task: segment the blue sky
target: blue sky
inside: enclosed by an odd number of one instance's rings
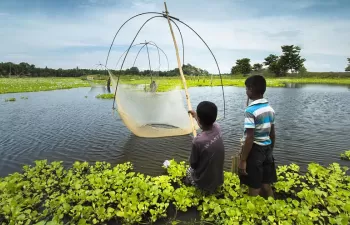
[[[287,44],[298,45],[302,47],[302,56],[307,59],[306,66],[309,71],[343,71],[347,63],[346,57],[350,57],[350,0],[220,0],[216,1],[202,0],[167,0],[170,14],[179,18],[195,29],[211,47],[217,58],[222,71],[228,73],[237,59],[245,57],[251,58],[252,63],[263,62],[265,57],[271,53],[280,54],[280,46]],[[0,0],[0,61],[29,62],[41,67],[66,68],[72,68],[77,66],[87,68],[96,68],[96,64],[105,61],[108,49],[114,34],[122,23],[130,17],[141,12],[150,11],[163,12],[163,1],[154,0],[32,0]],[[168,55],[171,68],[177,67],[174,48],[166,21],[162,18],[156,18],[148,23],[141,32],[135,43],[139,43],[145,40],[156,42]],[[184,26],[179,25],[185,40],[185,63],[189,63],[208,70],[216,73],[214,62],[209,52],[196,36]],[[115,68],[118,58],[131,42],[139,27],[149,16],[142,16],[128,23],[117,38],[111,56],[108,67]],[[146,69],[148,64],[146,52],[142,51],[137,62],[139,68]],[[126,67],[131,66],[133,62],[138,49],[134,48],[126,61]],[[157,51],[151,47],[152,67],[158,67]],[[161,67],[166,69],[166,61],[162,56]],[[178,43],[181,50],[180,38],[176,30]]]

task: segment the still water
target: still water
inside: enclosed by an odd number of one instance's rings
[[[131,160],[134,165],[135,170],[157,176],[165,171],[161,167],[164,160],[173,158],[177,160],[187,160],[191,147],[191,135],[167,138],[149,139],[136,137],[125,127],[117,114],[112,114],[112,100],[102,100],[94,98],[97,94],[106,92],[104,88],[97,87],[43,92],[8,94],[0,95],[0,177],[20,170],[24,164],[33,164],[34,160],[44,159],[64,161],[64,165],[69,166],[76,160],[92,162],[99,161],[107,161],[113,165]],[[349,166],[349,162],[341,161],[339,157],[340,153],[350,149],[349,129],[350,125],[350,88],[342,86],[299,85],[288,88],[267,88],[266,96],[276,112],[276,131],[277,138],[274,152],[277,163],[281,164],[298,163],[304,171],[308,163],[315,162],[325,165],[334,162]],[[196,106],[202,100],[214,101],[221,111],[219,123],[223,130],[226,152],[225,170],[230,170],[230,157],[239,150],[239,140],[243,131],[243,113],[246,100],[245,89],[234,87],[225,87],[226,105],[226,117],[222,118],[222,104],[221,87],[189,88],[192,105]],[[18,101],[12,102],[4,102],[5,98],[16,97]],[[20,98],[26,96],[27,100]]]

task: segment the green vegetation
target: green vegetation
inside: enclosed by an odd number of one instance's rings
[[[348,64],[346,68],[345,67],[345,71],[346,71],[350,72],[350,58],[347,58],[348,62]]]
[[[35,77],[79,77],[88,74],[99,74],[104,70],[100,70],[94,69],[96,70],[86,69],[80,69],[77,67],[73,69],[54,69],[46,67],[44,68],[37,68],[35,65],[24,62],[17,64],[9,62],[0,62],[0,78],[1,76],[10,77],[14,76]]]
[[[100,66],[100,69],[81,69],[77,67],[73,69],[55,69],[44,67],[46,68],[37,68],[35,65],[24,62],[17,64],[9,62],[0,63],[0,77],[57,77],[80,77],[89,75],[93,75],[97,77],[102,75],[104,76],[108,75],[107,71],[103,69],[103,66]],[[110,68],[112,73],[115,74],[128,75],[126,74],[136,75],[149,76],[151,73],[160,76],[178,76],[179,72],[178,68],[173,69],[168,71],[153,71],[147,70],[141,71],[136,67],[132,67],[121,71]],[[208,71],[195,67],[189,64],[185,64],[183,68],[184,73],[190,75],[207,75]]]
[[[252,66],[250,64],[250,59],[248,58],[242,58],[244,59],[240,59],[236,60],[236,66],[233,66],[231,70],[231,74],[242,74],[246,75],[252,72]],[[259,65],[254,64],[255,67],[256,67]]]
[[[350,85],[350,78],[344,78],[340,79],[332,78],[267,78],[267,87],[284,87],[286,83],[291,83],[314,84],[329,84]],[[182,82],[180,78],[174,77],[159,77],[155,78],[155,79],[158,84],[158,91],[168,91],[177,87],[182,87]],[[187,77],[186,82],[188,87],[194,87],[211,86],[211,80],[209,76],[204,77],[200,77],[199,79],[195,77]],[[149,84],[150,80],[149,78],[133,76],[125,76],[121,78],[120,82],[126,84]],[[238,77],[233,78],[230,76],[223,76],[223,82],[224,86],[233,86],[244,87],[244,84],[246,77]],[[215,76],[213,80],[213,86],[221,86],[221,81],[218,76]]]
[[[87,81],[76,78],[0,78],[0,94],[5,93],[28,92],[75,88],[80,87],[89,87],[91,86]],[[350,78],[322,78],[312,77],[302,78],[298,77],[280,78],[267,77],[267,85],[270,87],[284,87],[286,83],[324,84],[329,84],[350,85]],[[158,91],[168,91],[178,87],[182,87],[182,80],[178,77],[155,77],[155,79],[158,84]],[[187,76],[187,86],[192,87],[211,86],[211,80],[210,76],[202,76],[198,77],[191,76]],[[150,77],[123,75],[120,82],[126,84],[150,84]],[[243,87],[246,77],[236,75],[235,77],[229,76],[223,76],[223,84],[226,86],[234,86]],[[218,76],[214,76],[213,81],[213,86],[220,86],[221,82]],[[102,83],[106,82],[102,77],[98,82]],[[316,73],[324,76],[328,77],[321,73]],[[311,72],[309,76],[312,76]]]
[[[97,98],[104,99],[114,99],[114,94],[112,93],[109,93],[105,94],[99,94],[95,97]]]
[[[16,98],[12,97],[13,98],[9,98],[5,99],[5,102],[14,101],[16,101]]]
[[[349,160],[350,162],[350,150],[346,151],[345,152],[341,154],[341,159],[345,160]]]
[[[80,87],[89,87],[90,85],[89,83],[80,79],[74,78],[56,78],[53,77],[49,78],[0,78],[0,94],[5,93],[28,92],[40,91],[44,91],[60,89],[66,89]]]
[[[307,72],[304,66],[305,59],[300,57],[300,53],[301,49],[299,46],[289,45],[285,45],[281,47],[283,55],[279,56],[272,54],[265,58],[264,66],[268,66],[267,70],[273,74],[278,77],[284,77],[288,75],[288,72],[297,73],[301,72],[303,74]],[[245,58],[236,60],[236,65],[232,67],[231,74],[249,74],[252,70],[255,72],[261,72],[267,69],[263,69],[263,65],[258,63],[253,65],[253,68],[251,67],[249,58]]]
[[[15,173],[0,179],[0,224],[42,224],[46,221],[50,221],[54,224],[104,224],[111,221],[123,222],[121,224],[133,224],[138,223],[149,224],[167,216],[169,223],[176,223],[176,219],[169,218],[167,210],[174,207],[178,211],[186,212],[190,208],[194,207],[201,212],[201,219],[216,224],[340,224],[348,225],[350,221],[350,176],[346,175],[347,168],[342,168],[335,162],[326,168],[314,163],[309,164],[307,174],[301,174],[296,164],[278,167],[278,182],[273,186],[276,193],[276,200],[271,198],[251,197],[247,196],[247,187],[241,187],[238,176],[230,172],[224,172],[224,183],[214,195],[205,195],[193,187],[185,186],[182,181],[185,176],[187,167],[184,162],[178,163],[172,160],[167,170],[167,175],[153,177],[134,172],[130,163],[119,164],[113,168],[108,163],[100,162],[90,165],[86,162],[77,162],[69,169],[64,169],[60,161],[49,164],[44,160],[35,162],[35,166],[23,166],[23,173]]]
[[[26,96],[22,96],[21,99],[27,100],[29,98]]]

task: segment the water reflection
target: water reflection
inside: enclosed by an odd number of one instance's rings
[[[325,89],[327,90],[336,91],[350,89],[350,86],[345,85],[333,84],[311,84],[293,83],[285,83],[285,88],[289,88],[304,89],[308,89],[319,90],[324,91]]]
[[[133,162],[134,170],[140,172],[145,173],[151,175],[159,175],[160,169],[163,164],[164,160],[168,160],[173,159],[178,160],[187,160],[189,156],[191,148],[191,138],[189,135],[172,137],[154,138],[143,138],[130,134],[126,142],[123,147],[123,152],[122,161],[127,162],[125,161]]]
[[[108,91],[105,86],[92,86],[88,93],[89,94],[99,94],[108,93]]]

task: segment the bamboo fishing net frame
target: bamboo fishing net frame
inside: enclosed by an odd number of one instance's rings
[[[167,62],[167,71],[169,71],[169,62],[167,54],[165,53],[163,49],[158,46],[155,42],[151,41],[146,41],[145,39],[145,42],[132,45],[130,49],[136,47],[141,46],[141,47],[138,51],[134,60],[132,67],[135,67],[136,61],[140,53],[144,47],[146,47],[148,60],[150,74],[151,76],[151,84],[153,80],[153,74],[151,64],[150,54],[149,52],[148,45],[154,46],[157,50],[158,56],[158,76],[159,74],[161,65],[161,61],[160,52],[161,51],[165,57]],[[128,48],[127,50],[125,50],[119,58],[116,64],[116,68],[118,67],[119,63],[122,58],[128,52]]]
[[[188,110],[191,111],[192,109],[190,98],[187,88],[186,80],[183,73],[180,59],[177,45],[176,40],[171,24],[167,7],[166,2],[164,2],[165,12],[168,22],[174,45],[176,52],[177,61],[180,74],[183,84],[185,91],[186,99],[188,107]],[[194,119],[191,113],[189,113],[191,124],[193,136],[196,137],[197,135],[197,134],[194,123]]]
[[[244,144],[241,138],[240,143],[240,149],[238,153],[231,157],[232,164],[231,167],[231,172],[237,174],[238,174],[238,167],[241,155],[241,153],[243,150],[243,144]],[[249,97],[247,97],[246,103],[246,107],[250,106],[249,105]]]
[[[116,38],[123,26],[131,20],[139,16],[150,14],[157,14],[145,21],[138,31],[126,52],[123,61],[121,65],[120,70],[122,70],[127,56],[135,40],[142,29],[149,21],[155,18],[165,18],[167,19],[175,47],[177,60],[181,78],[184,86],[188,108],[188,111],[192,109],[186,83],[186,80],[183,73],[180,59],[177,45],[174,33],[171,24],[174,24],[177,28],[180,34],[182,42],[183,52],[183,62],[184,60],[184,43],[181,31],[179,27],[176,22],[178,22],[184,25],[194,32],[206,46],[212,55],[215,61],[219,74],[221,82],[222,92],[223,96],[224,114],[224,118],[226,111],[226,107],[224,91],[222,78],[219,66],[215,56],[208,45],[198,33],[191,27],[179,19],[169,15],[166,3],[164,1],[165,12],[161,13],[155,12],[147,12],[138,14],[130,18],[122,24],[116,33],[110,46],[107,56],[105,66],[107,70],[108,61],[112,47]],[[189,114],[190,119],[192,127],[192,132],[195,137],[196,135],[196,130],[194,122],[191,114]],[[117,79],[114,95],[116,96],[117,91],[120,78],[120,74],[119,72]],[[113,105],[113,110],[115,109],[114,105],[115,105],[116,98],[114,98]],[[213,75],[211,75],[211,86],[213,81]]]

